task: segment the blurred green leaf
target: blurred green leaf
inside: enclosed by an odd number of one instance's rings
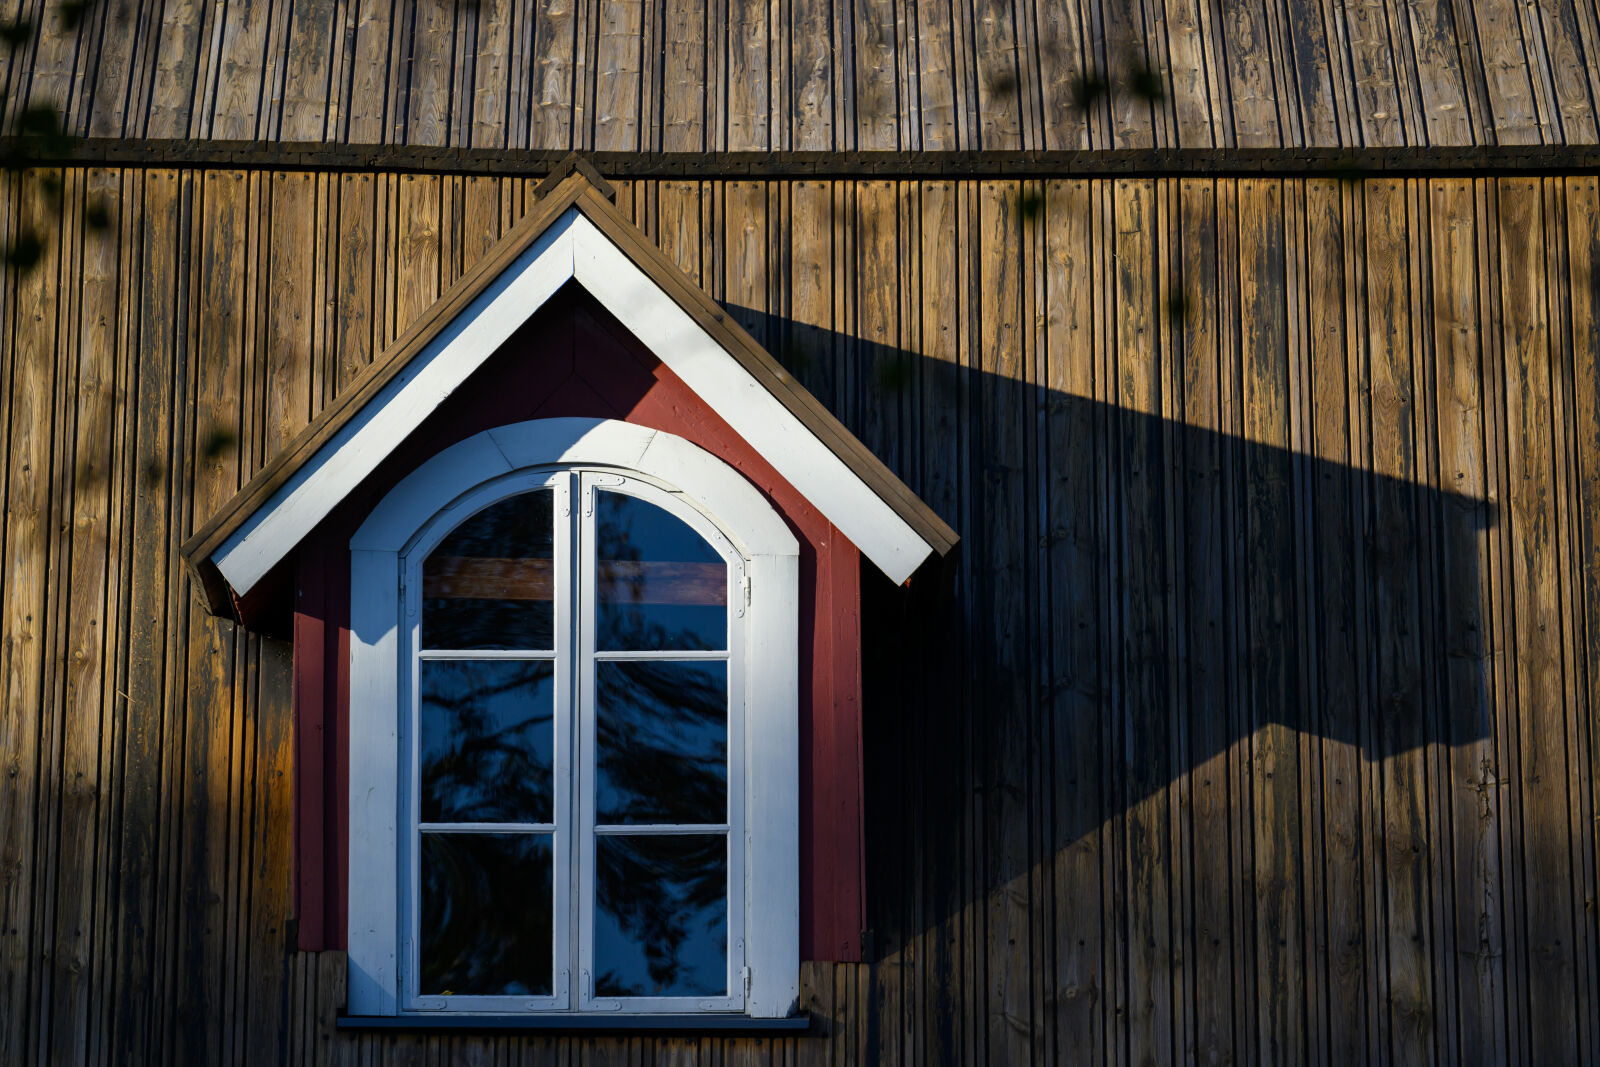
[[[1187,320],[1189,305],[1188,298],[1185,292],[1181,290],[1176,290],[1169,294],[1167,302],[1167,314],[1169,319],[1175,323]]]
[[[994,94],[1007,94],[1015,90],[1018,83],[1017,77],[1013,71],[1001,71],[990,76],[988,80],[988,86]]]
[[[108,201],[102,197],[96,197],[88,202],[84,211],[84,223],[92,231],[102,231],[109,228],[111,224],[111,214]]]
[[[15,236],[6,250],[5,257],[7,265],[18,272],[25,273],[37,265],[44,251],[44,245],[42,239],[30,229],[23,229]]]
[[[28,19],[19,17],[15,21],[0,23],[0,43],[4,44],[8,50],[14,50],[28,41],[33,31],[32,23]]]
[[[1074,80],[1072,88],[1072,101],[1075,108],[1082,112],[1087,112],[1107,93],[1108,87],[1105,79],[1091,70]]]
[[[63,0],[57,6],[56,10],[57,16],[63,29],[67,31],[74,31],[81,25],[90,6],[88,0]]]
[[[1129,76],[1129,85],[1132,93],[1153,104],[1165,98],[1165,82],[1160,73],[1141,61],[1136,61],[1131,68]]]
[[[216,459],[233,450],[237,443],[237,437],[231,428],[219,425],[210,429],[201,441],[201,451],[204,458],[211,460]]]

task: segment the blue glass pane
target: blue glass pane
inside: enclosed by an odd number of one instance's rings
[[[595,995],[602,997],[718,996],[727,995],[727,855],[724,835],[631,836],[603,835],[596,838]]]
[[[430,553],[423,565],[424,600],[421,633],[422,647],[432,649],[549,649],[553,647],[554,605],[553,490],[541,489],[505,498],[474,514],[454,530]]]
[[[600,662],[596,664],[596,711],[597,817],[600,823],[650,824],[723,823],[727,817],[727,663],[646,662]]]
[[[698,650],[726,648],[727,627],[727,567],[718,553],[690,527],[657,506],[623,494],[598,490],[596,525],[597,549],[597,647],[601,650]]]
[[[551,995],[553,983],[553,891],[551,837],[544,834],[422,834],[420,868],[421,902],[419,951],[421,995]]]
[[[425,660],[420,663],[419,753],[420,815],[423,822],[549,822],[553,820],[553,666],[550,662]]]

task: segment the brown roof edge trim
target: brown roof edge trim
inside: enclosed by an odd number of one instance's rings
[[[482,259],[465,273],[335,399],[258,472],[181,546],[180,554],[192,567],[208,561],[215,551],[307,461],[340,430],[350,417],[393,380],[428,343],[498,277],[590,185],[582,173],[574,173],[561,183],[556,192],[535,204]]]
[[[696,322],[801,422],[845,461],[847,466],[884,501],[939,555],[947,553],[959,539],[955,531],[769,354],[753,337],[702,289],[692,284],[661,250],[649,241],[610,205],[585,192],[576,206],[631,258],[645,266],[647,271]]]
[[[1266,175],[1355,179],[1386,176],[1482,176],[1486,173],[1555,175],[1592,173],[1600,169],[1600,145],[1487,145],[1461,146],[1097,149],[1068,150],[596,152],[582,156],[589,165],[617,180],[672,178],[727,179],[941,179],[1090,177],[1243,177]],[[0,138],[0,155],[26,149],[32,166],[112,166],[223,169],[298,169],[532,176],[547,174],[573,154],[570,150],[505,149],[240,140],[125,138],[82,138],[66,151],[43,156],[14,138]]]
[[[233,594],[210,557],[356,414],[383,389],[567,209],[574,207],[648,273],[702,328],[829,448],[938,555],[944,555],[959,540],[953,530],[767,353],[701,289],[693,285],[669,259],[640,233],[585,175],[580,160],[550,194],[536,201],[530,211],[338,397],[181,546],[181,555],[201,581],[212,614],[234,615]]]
[[[533,199],[541,199],[554,191],[567,176],[575,172],[585,177],[598,193],[608,201],[615,202],[616,190],[600,173],[583,153],[575,151],[564,157],[532,191]]]

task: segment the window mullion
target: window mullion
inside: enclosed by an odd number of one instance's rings
[[[571,884],[573,895],[571,914],[577,920],[570,925],[577,936],[573,953],[579,1008],[593,1008],[593,964],[594,792],[594,632],[595,628],[594,489],[592,475],[574,472],[572,482],[576,495],[572,525],[575,536],[571,570],[576,624],[573,629],[575,673],[572,707],[575,713],[575,757],[573,778],[578,815]]]
[[[575,679],[572,645],[573,618],[575,607],[571,560],[575,548],[573,492],[574,477],[570,473],[555,480],[556,505],[554,546],[555,572],[553,649],[556,673],[555,693],[558,730],[555,749],[556,828],[552,845],[555,888],[552,941],[557,973],[556,1005],[561,1008],[571,1008],[573,966],[571,934],[571,913],[573,896],[572,855],[574,835],[573,784],[575,761],[573,698]]]

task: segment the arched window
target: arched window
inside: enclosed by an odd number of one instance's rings
[[[575,443],[569,430],[534,422],[495,430],[451,448],[396,485],[352,540],[350,993],[352,1013],[475,1012],[738,1013],[785,1016],[793,1006],[798,967],[795,541],[764,499],[734,471],[685,441],[625,424],[598,422]]]

